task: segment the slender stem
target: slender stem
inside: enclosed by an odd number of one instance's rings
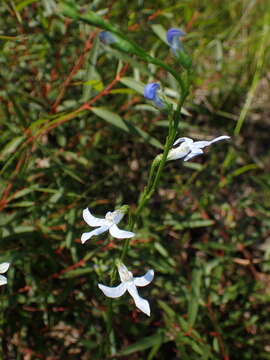
[[[106,328],[107,336],[105,341],[104,352],[105,354],[109,355],[112,360],[114,359],[113,354],[114,356],[116,352],[115,341],[115,337],[112,325],[113,313],[113,304],[112,299],[107,299],[107,310],[105,314],[104,313],[105,319]]]
[[[147,183],[143,191],[139,196],[137,210],[136,208],[135,214],[130,214],[129,219],[128,229],[132,231],[142,211],[145,206],[149,201],[153,195],[159,183],[163,170],[165,166],[168,154],[176,136],[178,129],[179,124],[181,117],[181,109],[185,100],[189,93],[190,77],[190,71],[187,71],[187,75],[186,82],[179,81],[179,76],[176,77],[182,90],[182,93],[178,103],[176,111],[170,110],[169,117],[169,129],[165,144],[163,153],[156,156],[151,165]],[[107,330],[109,338],[109,343],[111,346],[111,336],[113,336],[112,319],[112,299],[110,299],[110,305],[108,309],[107,317]],[[125,239],[124,245],[122,251],[120,258],[121,262],[123,262],[128,251],[130,243],[130,239]],[[111,278],[111,286],[114,282],[116,277],[116,267],[114,267]]]
[[[135,216],[130,216],[129,224],[128,228],[132,231],[133,230],[138,218],[142,211],[145,206],[153,195],[159,183],[167,158],[167,156],[176,136],[181,116],[181,109],[185,100],[188,95],[189,82],[188,82],[184,92],[183,92],[178,104],[175,112],[171,112],[169,116],[169,132],[164,146],[164,150],[163,154],[158,155],[153,161],[151,166],[147,185],[142,193],[139,197],[138,206],[134,215]],[[124,244],[120,258],[123,262],[127,253],[130,243],[130,239],[126,239]],[[156,173],[155,172],[158,165]],[[188,77],[189,79],[189,72]]]

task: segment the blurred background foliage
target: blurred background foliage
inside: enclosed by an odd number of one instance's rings
[[[160,81],[164,92],[175,102],[179,94],[174,79],[164,70],[101,43],[97,36],[100,29],[64,17],[59,8],[61,1],[49,0],[7,0],[0,3],[0,131],[0,148],[1,234],[0,262],[11,261],[7,286],[1,287],[0,343],[2,359],[104,359],[106,346],[106,309],[109,304],[97,287],[98,282],[109,283],[113,262],[122,247],[122,241],[104,236],[93,238],[83,246],[79,236],[88,228],[82,219],[82,209],[89,206],[95,215],[101,215],[118,205],[129,204],[134,209],[140,192],[145,185],[151,160],[160,152],[167,133],[168,120],[142,97],[143,85],[151,81]],[[208,153],[188,163],[177,161],[167,163],[159,189],[142,215],[125,264],[138,276],[151,267],[157,275],[151,285],[140,291],[150,301],[152,314],[150,318],[137,311],[131,299],[126,295],[114,301],[114,358],[133,359],[247,359],[270,359],[270,274],[269,187],[270,183],[269,138],[270,91],[269,50],[270,3],[266,0],[203,1],[141,0],[74,1],[84,13],[91,9],[113,24],[152,55],[177,68],[164,38],[167,28],[180,27],[188,33],[184,40],[185,49],[193,58],[194,64],[192,88],[179,129],[179,136],[206,139],[225,134],[232,136],[232,142],[214,144]]]

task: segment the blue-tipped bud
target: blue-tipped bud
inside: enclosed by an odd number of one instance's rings
[[[160,88],[160,85],[157,83],[148,83],[144,88],[144,97],[149,100],[154,101],[155,105],[160,108],[164,107],[165,105],[158,95],[157,92]]]
[[[114,37],[111,32],[107,31],[103,31],[99,33],[99,39],[104,43],[108,45],[113,43],[116,42],[116,41]]]
[[[167,31],[167,40],[175,56],[177,56],[177,51],[183,51],[183,45],[179,38],[184,36],[187,34],[180,29],[172,28]]]
[[[174,55],[182,66],[187,69],[190,69],[192,65],[192,60],[190,56],[184,51],[184,48],[180,38],[186,35],[181,29],[172,28],[167,31],[167,39],[168,43],[171,48]]]

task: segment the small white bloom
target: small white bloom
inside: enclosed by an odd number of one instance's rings
[[[10,263],[4,263],[0,264],[0,274],[1,274],[5,273],[8,269],[10,265]],[[1,275],[0,276],[0,286],[3,285],[7,284],[7,278],[5,276]]]
[[[153,280],[154,276],[154,270],[150,270],[140,277],[133,277],[133,274],[128,270],[124,264],[118,265],[118,270],[121,281],[121,284],[115,287],[110,287],[100,284],[97,285],[101,289],[105,296],[112,298],[117,298],[123,295],[127,290],[134,300],[136,307],[149,316],[150,316],[150,308],[149,303],[147,300],[140,297],[137,290],[137,287],[142,287],[147,285]]]
[[[178,147],[171,149],[168,154],[167,160],[175,160],[184,157],[184,161],[187,161],[194,157],[198,155],[203,154],[203,152],[201,149],[214,143],[218,141],[226,139],[230,139],[230,137],[228,136],[220,136],[210,141],[195,141],[195,142],[190,138],[186,137],[180,138],[175,141],[173,145],[177,145],[177,144],[181,143]]]
[[[90,232],[83,233],[81,237],[81,242],[84,243],[88,240],[93,236],[98,235],[104,232],[109,231],[112,236],[119,239],[130,238],[136,235],[132,232],[121,230],[118,228],[117,224],[120,222],[124,215],[124,212],[119,209],[112,212],[107,212],[104,219],[94,217],[90,212],[88,208],[83,210],[83,218],[88,225],[92,227],[98,227]]]

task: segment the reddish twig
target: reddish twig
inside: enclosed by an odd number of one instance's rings
[[[45,359],[45,356],[36,352],[29,348],[19,348],[20,351],[27,356],[28,355],[32,356],[31,357],[33,356],[40,359]]]
[[[109,94],[110,90],[114,87],[116,83],[120,81],[122,76],[126,72],[128,68],[128,64],[124,65],[120,72],[116,74],[116,76],[111,83],[96,96],[91,100],[82,105],[82,106],[62,119],[51,125],[42,131],[42,132],[35,135],[28,139],[27,142],[32,142],[38,137],[42,135],[44,135],[51,131],[53,129],[66,122],[75,117],[79,113],[85,110],[91,110],[91,105],[104,96],[108,94]]]
[[[155,18],[159,16],[162,12],[161,10],[158,10],[156,11],[152,14],[149,16],[147,20],[150,21],[154,20]]]
[[[221,355],[223,360],[230,360],[229,356],[226,349],[225,344],[221,335],[220,329],[218,324],[217,323],[216,317],[211,305],[211,300],[209,299],[207,304],[206,305],[207,308],[209,313],[209,317],[215,329],[215,335],[218,341],[219,346]]]
[[[56,273],[52,274],[49,278],[58,278],[63,274],[67,272],[71,271],[85,264],[85,260],[83,259],[78,262]],[[46,281],[48,280],[43,280]]]
[[[249,251],[244,247],[246,246],[242,244],[238,244],[237,249],[243,254],[244,258],[248,260],[248,267],[251,273],[258,282],[260,278],[259,275],[259,274],[256,269],[254,265],[254,263],[253,258]]]
[[[102,97],[108,94],[109,94],[110,91],[115,85],[117,83],[120,81],[124,74],[127,70],[129,65],[127,64],[125,64],[119,73],[117,73],[115,77],[111,83],[105,88],[95,97],[91,100],[83,105],[82,108],[86,109],[91,110],[91,105],[101,98]]]
[[[41,281],[42,283],[46,283],[49,280],[54,278],[58,278],[63,274],[73,270],[85,264],[87,262],[83,259],[78,262],[63,269],[58,272],[51,275],[48,278]],[[32,288],[29,284],[18,290],[18,293],[21,293],[30,291]],[[30,308],[28,308],[28,311],[31,311]],[[42,311],[40,310],[32,310],[35,311]],[[36,309],[35,307],[34,309]],[[60,311],[59,309],[58,311]]]
[[[19,172],[20,169],[24,160],[23,158],[20,158],[12,175],[12,179],[4,190],[2,199],[0,201],[0,212],[6,206],[9,201],[8,202],[8,197],[12,188],[14,183],[14,179]]]
[[[51,131],[53,129],[77,116],[79,113],[85,110],[91,110],[91,105],[104,96],[110,93],[111,89],[121,80],[121,78],[128,69],[128,64],[125,64],[119,73],[117,73],[115,77],[109,85],[105,88],[96,96],[91,100],[82,105],[81,107],[71,113],[68,114],[58,121],[44,129],[44,130],[37,133],[38,134],[33,135],[26,140],[23,145],[24,147],[31,143],[33,143],[39,136],[44,135]],[[0,211],[5,207],[10,200],[7,199],[13,185],[11,181],[7,186],[3,193],[3,197],[0,201]],[[23,160],[21,157],[17,163],[14,173],[12,177],[14,182],[14,179],[18,173],[22,164]],[[30,128],[25,130],[25,135],[31,133]]]
[[[186,26],[185,29],[187,32],[191,29],[194,23],[196,22],[200,15],[200,12],[196,10]]]
[[[93,41],[96,35],[96,32],[95,32],[91,34],[90,35],[86,42],[82,53],[73,67],[69,75],[62,85],[62,86],[57,97],[57,98],[52,106],[52,111],[54,114],[57,110],[57,108],[61,101],[64,95],[66,90],[70,83],[72,79],[79,70],[84,62],[87,54],[92,47],[93,45]]]

